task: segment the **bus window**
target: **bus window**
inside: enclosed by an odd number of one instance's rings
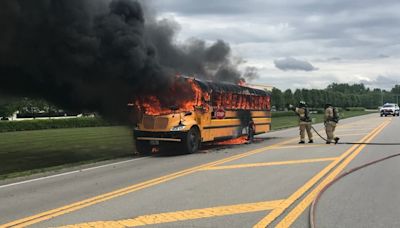
[[[221,96],[222,94],[218,92],[214,92],[212,95],[212,106],[215,107],[219,107],[223,104],[221,104],[222,99]]]
[[[225,109],[227,105],[227,94],[225,93],[224,92],[221,96],[221,104]]]
[[[224,93],[222,97],[223,97],[223,106],[225,110],[229,105],[228,94],[226,93]]]
[[[232,100],[233,94],[231,93],[227,93],[227,107],[225,108],[230,109],[234,108],[233,107],[233,98]]]
[[[260,96],[259,98],[260,104],[260,109],[262,110],[266,109],[266,105],[264,101],[263,97]]]
[[[241,99],[242,97],[241,102],[241,109],[245,109],[246,107],[246,101],[247,103],[246,98],[246,96],[245,95],[241,95]]]
[[[255,102],[255,109],[260,110],[259,101],[259,96],[255,96],[254,98]]]
[[[264,98],[265,102],[265,107],[269,112],[270,108],[270,97],[268,96]]]
[[[237,109],[238,105],[237,106],[238,95],[236,94],[232,94],[232,107],[233,109]]]
[[[254,109],[252,110],[256,109],[256,96],[251,96],[251,102],[252,106],[251,104],[251,109]]]
[[[251,107],[251,102],[250,95],[245,95],[246,104],[245,109],[250,109]]]

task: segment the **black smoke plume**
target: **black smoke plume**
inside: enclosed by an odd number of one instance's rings
[[[19,96],[40,97],[64,108],[75,111],[95,111],[110,119],[127,120],[128,112],[127,104],[136,96],[158,95],[167,100],[163,95],[172,82],[174,73],[193,75],[212,80],[220,80],[236,82],[242,77],[236,66],[230,60],[230,46],[221,40],[209,46],[203,41],[194,39],[184,44],[176,44],[174,39],[179,26],[170,21],[152,19],[146,22],[144,13],[140,3],[134,0],[9,0],[0,0],[0,92]]]
[[[244,75],[238,70],[238,66],[242,61],[233,61],[229,44],[220,39],[211,45],[207,45],[205,41],[196,38],[192,38],[183,43],[178,44],[176,41],[176,35],[180,28],[179,24],[170,19],[163,19],[158,21],[152,20],[146,24],[146,34],[148,38],[154,46],[158,53],[157,58],[159,62],[171,72],[193,75],[199,78],[216,81],[232,82],[236,84],[241,81],[255,79],[257,74],[257,69],[254,67],[246,68]]]

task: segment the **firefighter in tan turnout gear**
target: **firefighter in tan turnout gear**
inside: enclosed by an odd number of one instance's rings
[[[311,129],[311,121],[312,123],[309,113],[309,111],[305,102],[304,101],[300,101],[298,107],[294,108],[294,107],[290,105],[289,107],[295,112],[299,119],[299,123],[300,139],[299,144],[304,144],[305,142],[305,131],[307,131],[308,139],[309,139],[308,143],[313,143],[313,137]]]
[[[335,143],[335,144],[339,141],[339,137],[335,137],[334,132],[339,119],[338,113],[336,108],[335,108],[330,104],[326,104],[325,106],[325,110],[324,121],[327,138],[327,140],[326,144],[330,144],[333,140]]]

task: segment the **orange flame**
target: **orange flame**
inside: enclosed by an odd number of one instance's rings
[[[270,96],[260,96],[243,93],[236,94],[229,92],[214,92],[210,93],[203,91],[194,79],[187,79],[185,85],[176,83],[168,90],[168,94],[165,94],[166,97],[177,98],[178,102],[176,112],[192,111],[199,107],[209,111],[210,105],[215,109],[222,108],[226,109],[263,110],[270,110]],[[173,112],[169,107],[163,107],[160,101],[160,99],[155,96],[139,97],[134,103],[134,106],[147,115],[162,115],[169,114]],[[189,94],[190,98],[182,99],[182,94],[186,94]]]
[[[207,92],[203,92],[197,83],[195,83],[194,79],[187,79],[190,86],[192,98],[190,100],[186,100],[179,104],[177,104],[177,112],[192,111],[197,107],[202,106],[208,108],[205,102],[210,100],[210,96]],[[160,100],[155,96],[148,96],[146,97],[141,97],[135,101],[135,104],[138,109],[142,111],[147,115],[162,115],[169,114],[173,111],[167,107],[162,107]],[[176,85],[174,85],[166,96],[174,96],[179,97],[181,92],[182,88]]]
[[[240,136],[242,137],[227,140],[216,143],[218,145],[235,145],[244,144],[248,142],[247,137],[248,136]]]

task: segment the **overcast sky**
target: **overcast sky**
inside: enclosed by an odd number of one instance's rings
[[[394,83],[399,83],[400,79],[400,45],[399,41],[400,33],[400,1],[394,0],[360,0],[356,1],[340,0],[333,1],[309,0],[250,0],[244,1],[230,0],[152,0],[152,4],[158,13],[158,17],[174,19],[180,24],[181,28],[177,38],[179,42],[192,37],[200,38],[211,42],[220,39],[230,43],[235,55],[245,58],[247,66],[257,66],[260,70],[260,78],[255,82],[273,85],[279,88],[323,88],[333,82],[342,82],[355,83],[362,82],[371,87],[391,88]]]

